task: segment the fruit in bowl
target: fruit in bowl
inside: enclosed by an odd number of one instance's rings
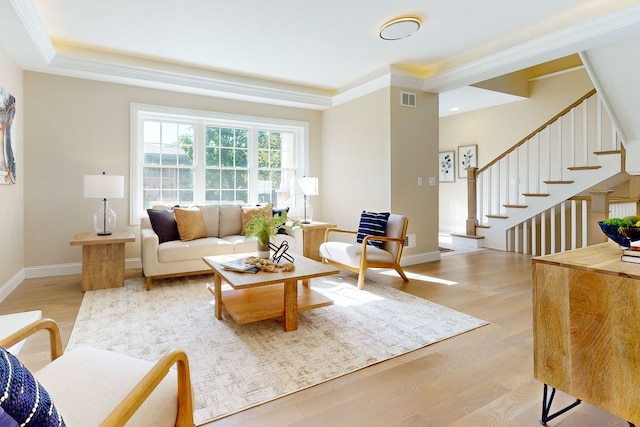
[[[600,221],[598,224],[605,235],[618,244],[626,248],[631,248],[631,243],[640,240],[640,216],[629,216],[622,218],[611,218],[604,221]]]

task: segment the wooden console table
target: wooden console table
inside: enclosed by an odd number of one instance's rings
[[[70,245],[82,245],[82,290],[85,291],[124,286],[124,256],[125,250],[123,245],[127,242],[134,242],[135,238],[134,234],[129,232],[114,232],[110,235],[104,236],[99,236],[94,232],[77,233],[70,242]]]
[[[547,386],[553,387],[577,398],[576,402],[565,409],[571,409],[583,400],[631,423],[640,424],[640,265],[620,261],[621,251],[616,243],[607,242],[571,251],[534,258],[532,271],[533,293],[534,378],[545,383],[542,424],[566,410],[550,415],[553,392],[547,400]]]

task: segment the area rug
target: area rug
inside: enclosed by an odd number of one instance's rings
[[[240,325],[227,316],[220,320],[215,319],[212,294],[205,287],[213,281],[210,275],[156,281],[150,292],[145,291],[144,279],[128,279],[124,287],[86,292],[68,344],[67,349],[85,345],[106,349],[153,361],[175,348],[183,348],[189,357],[194,394],[195,423],[199,425],[278,398],[482,326],[487,322],[397,290],[367,280],[362,291],[355,287],[357,276],[346,273],[312,280],[311,287],[334,300],[334,305],[300,313],[298,330],[283,332],[282,318]]]

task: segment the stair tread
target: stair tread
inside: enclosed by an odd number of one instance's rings
[[[452,233],[451,236],[460,237],[466,238],[479,240],[480,239],[484,239],[484,236],[471,235],[463,234],[456,234]]]
[[[542,181],[546,184],[571,184],[575,182],[573,180],[569,180],[567,181]]]
[[[505,215],[498,215],[490,214],[485,216],[488,218],[506,219],[509,217]]]
[[[607,150],[603,151],[597,151],[593,153],[596,155],[604,155],[617,154],[621,154],[621,150]]]
[[[502,206],[506,208],[519,208],[523,209],[528,207],[528,205],[512,204],[506,204]]]
[[[580,166],[568,167],[568,170],[596,170],[601,168],[601,166],[599,165],[596,165],[592,166]]]
[[[528,197],[548,197],[549,195],[549,193],[523,193],[523,196]]]
[[[478,224],[474,227],[478,228],[489,229],[492,227],[490,225],[486,224]]]

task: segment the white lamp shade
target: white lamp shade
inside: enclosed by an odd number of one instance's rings
[[[84,198],[91,198],[108,199],[111,198],[124,198],[124,176],[112,176],[102,174],[104,175],[84,175]]]
[[[290,194],[296,196],[300,196],[304,194],[303,191],[298,182],[298,179],[294,178],[291,179],[290,188]]]
[[[299,179],[297,181],[303,195],[310,196],[318,195],[318,177],[303,177]]]

